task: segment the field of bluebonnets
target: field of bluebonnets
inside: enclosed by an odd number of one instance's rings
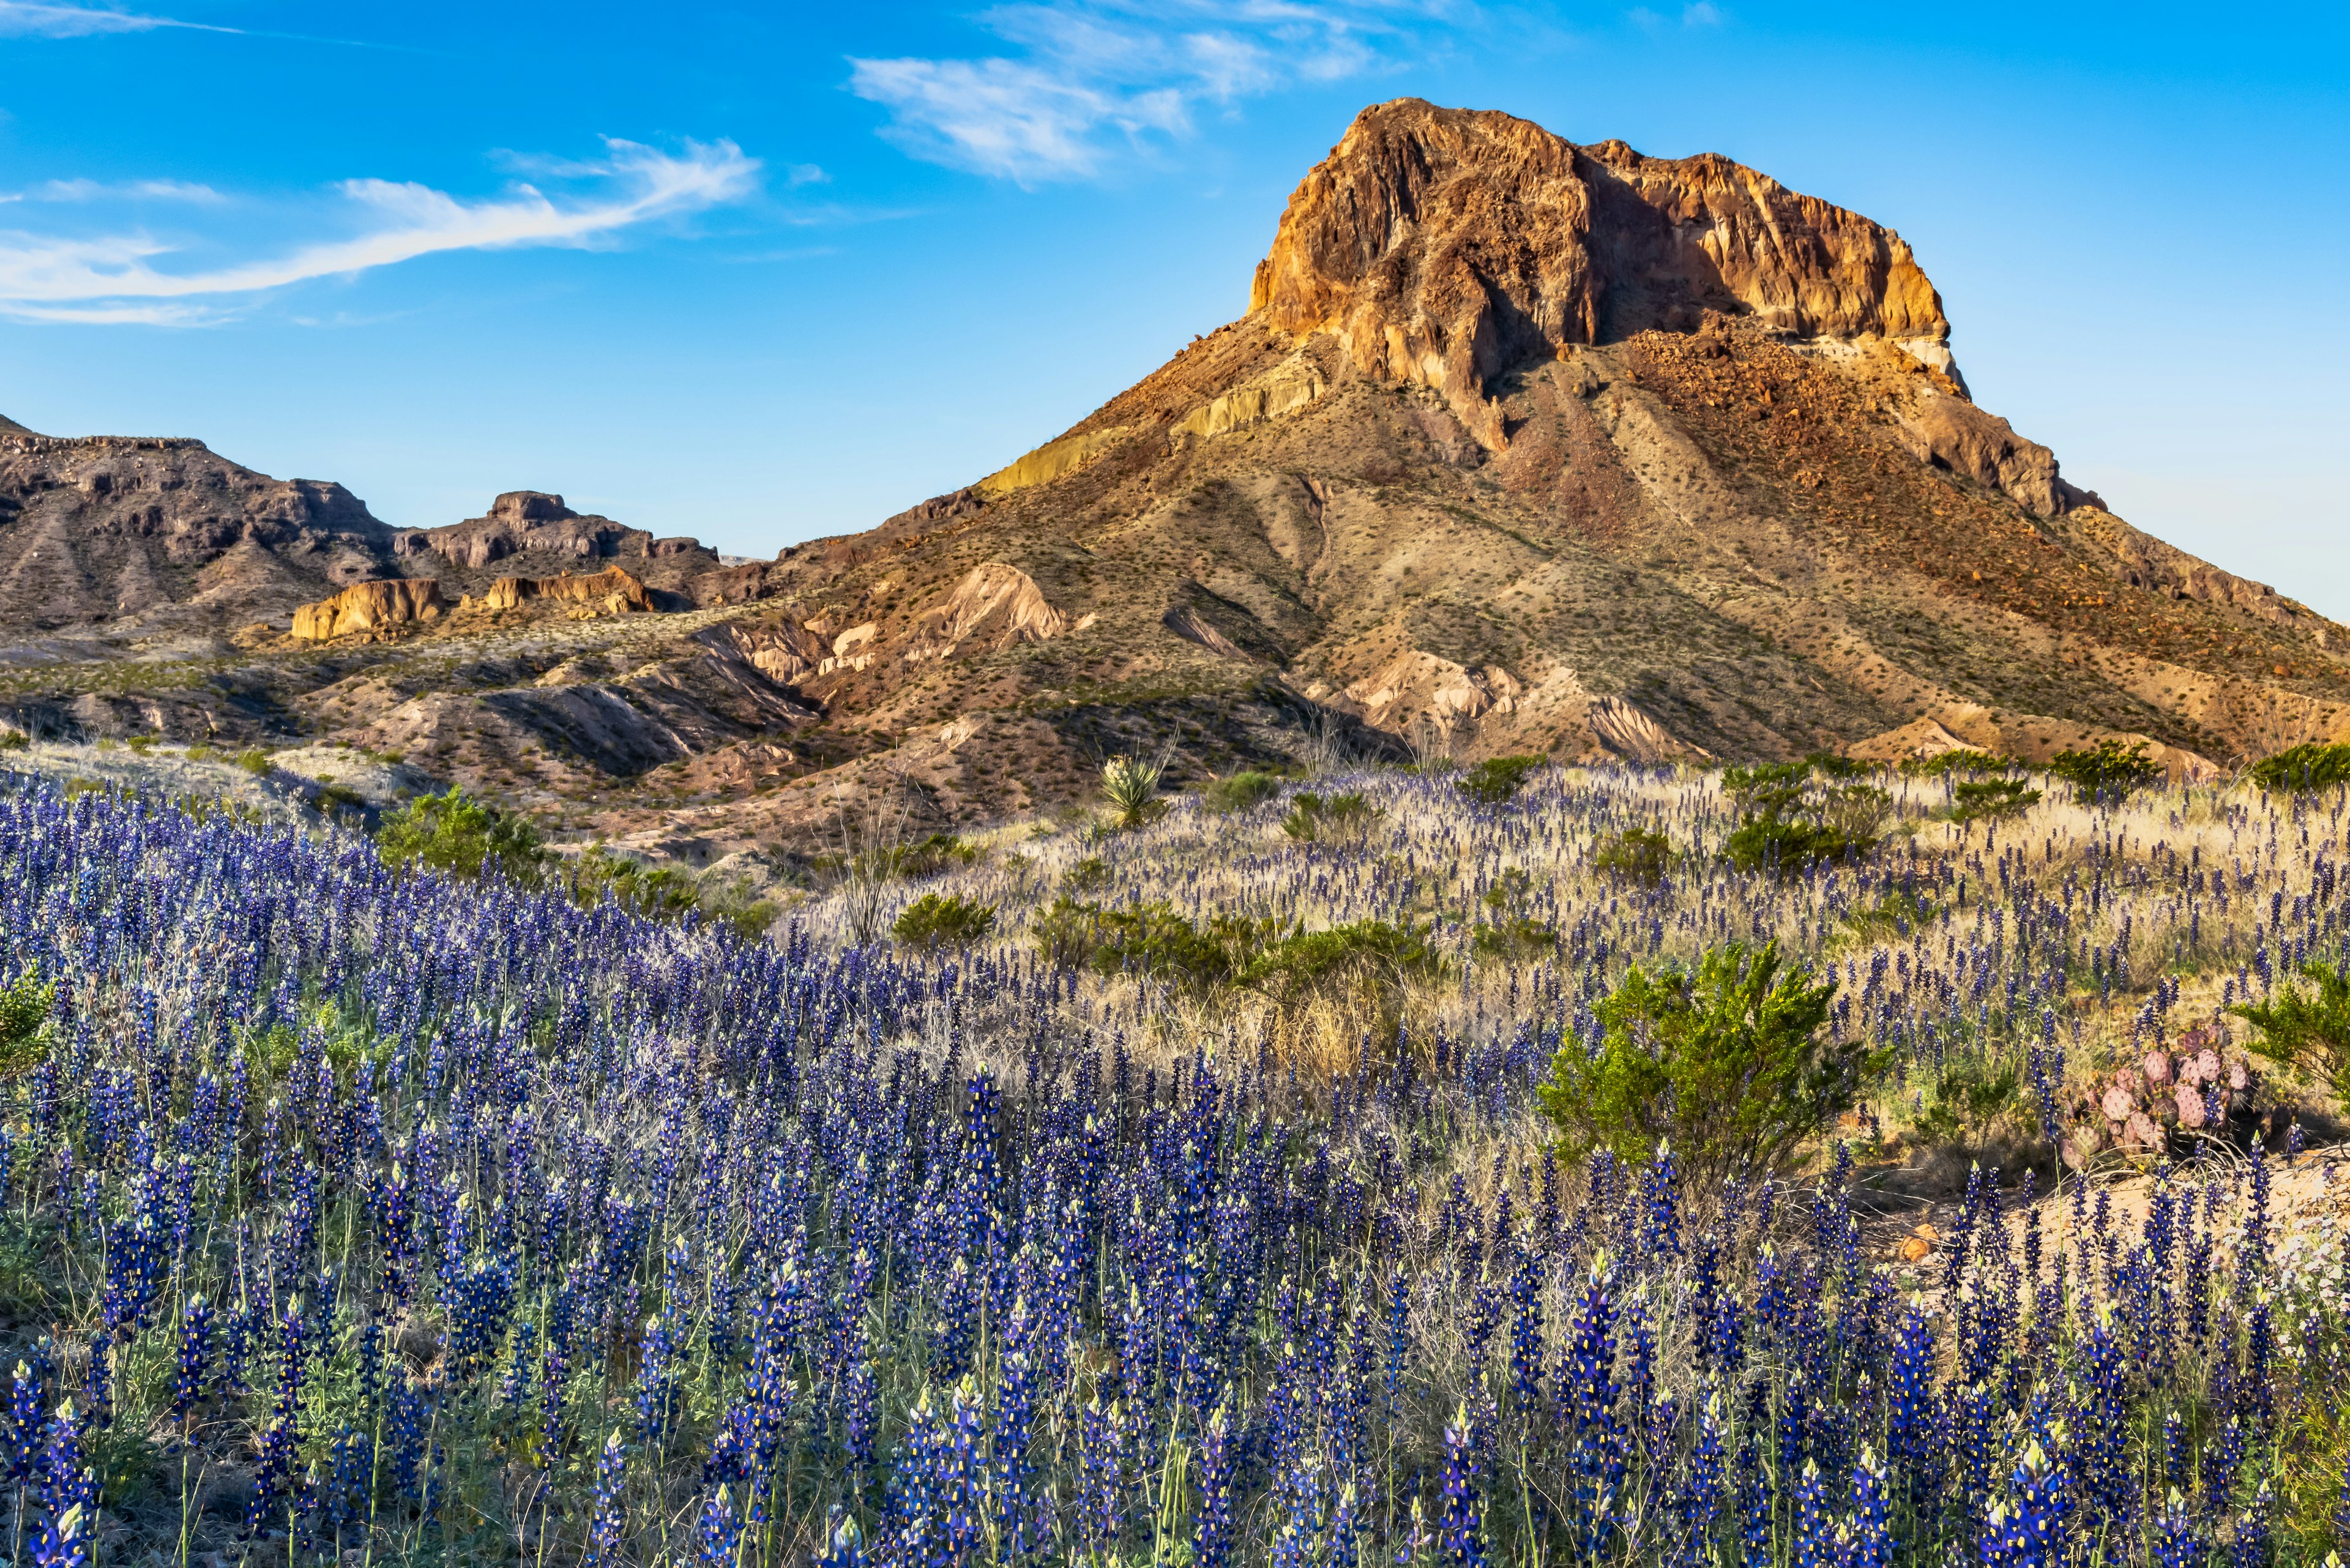
[[[0,792],[0,899],[13,988],[0,1007],[0,1326],[14,1376],[0,1425],[7,1559],[37,1563],[1157,1564],[2172,1564],[2322,1560],[2344,1506],[2345,1299],[2336,1238],[2280,1235],[2272,1188],[2313,1163],[2288,1109],[2326,1127],[2322,1051],[2297,1075],[2247,1051],[2262,1035],[2228,1008],[2294,996],[2321,1044],[2326,998],[2300,967],[2344,957],[2345,793],[2152,784],[2084,803],[2046,779],[1818,775],[1542,768],[1522,777],[1384,772],[1231,785],[1172,804],[1114,788],[1113,818],[1020,825],[972,841],[860,839],[763,936],[490,875],[477,882],[387,863],[366,838],[19,782]],[[1896,1180],[1950,1180],[1959,1217],[1899,1261],[1869,1228]]]

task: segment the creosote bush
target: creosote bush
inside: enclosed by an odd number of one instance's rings
[[[2241,1003],[2230,1010],[2254,1024],[2259,1033],[2251,1045],[2255,1052],[2289,1069],[2309,1073],[2336,1091],[2350,1085],[2350,961],[2312,961],[2303,965],[2300,975],[2311,983],[2307,988],[2287,981],[2265,1002]]]
[[[1251,770],[1208,781],[1201,789],[1202,804],[1210,810],[1227,814],[1251,809],[1271,799],[1281,791],[1281,780],[1272,774]]]
[[[919,948],[963,947],[986,939],[993,929],[997,911],[993,907],[951,895],[931,893],[913,901],[897,917],[891,932],[899,941]]]
[[[2311,792],[2334,788],[2350,783],[2350,744],[2307,742],[2255,763],[2248,774],[2262,788],[2274,792]]]
[[[1643,828],[1627,828],[1601,839],[1594,853],[1594,868],[1606,877],[1649,887],[1661,883],[1671,867],[1672,841],[1661,833]]]
[[[2071,785],[2083,804],[2115,805],[2137,791],[2151,786],[2164,777],[2164,768],[2147,757],[2146,742],[2137,742],[2125,748],[2118,740],[2108,738],[2085,750],[2069,750],[2059,753],[2048,764],[2049,774]]]
[[[378,851],[388,864],[417,866],[469,880],[494,872],[520,881],[536,877],[550,858],[538,829],[526,818],[466,794],[461,787],[453,786],[442,794],[422,795],[385,815],[375,835]]]
[[[1327,796],[1314,792],[1301,792],[1291,798],[1292,809],[1282,824],[1284,833],[1296,841],[1322,841],[1341,844],[1359,842],[1383,813],[1362,794],[1352,792]]]
[[[1969,781],[1953,785],[1950,820],[1962,823],[2019,816],[2042,799],[2042,792],[2029,788],[2022,780],[2002,779]]]
[[[1901,761],[1898,767],[1903,774],[1912,777],[1937,777],[1957,773],[1988,774],[2010,771],[2020,765],[2010,759],[1977,749],[1957,748],[1928,757],[1911,757]]]
[[[1533,773],[1547,763],[1548,757],[1538,755],[1514,755],[1488,759],[1466,770],[1452,782],[1464,797],[1482,805],[1498,805],[1513,800]]]
[[[1323,930],[1290,932],[1263,945],[1238,971],[1237,981],[1287,1002],[1310,993],[1360,991],[1391,1004],[1409,982],[1432,979],[1442,971],[1442,961],[1422,929],[1408,922],[1360,921]]]
[[[1755,948],[1731,942],[1709,950],[1691,970],[1632,968],[1597,1008],[1603,1037],[1596,1052],[1576,1040],[1558,1051],[1541,1102],[1570,1147],[1579,1153],[1604,1147],[1628,1160],[1645,1160],[1668,1143],[1686,1168],[1719,1175],[1735,1168],[1776,1169],[1798,1145],[1853,1105],[1886,1063],[1882,1055],[1822,1040],[1835,984],[1783,961],[1774,942]]]
[[[1846,782],[1860,767],[1842,758],[1815,756],[1803,762],[1729,768],[1721,775],[1724,793],[1740,813],[1740,823],[1725,841],[1722,853],[1741,872],[1801,873],[1817,862],[1857,859],[1875,850],[1892,812],[1889,792],[1866,784]]]

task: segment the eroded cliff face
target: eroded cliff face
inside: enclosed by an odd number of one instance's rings
[[[560,494],[525,491],[500,493],[486,514],[447,526],[400,533],[392,548],[400,556],[436,555],[452,566],[479,568],[518,553],[541,552],[566,557],[651,556],[693,549],[692,539],[658,540],[649,531],[627,526],[601,515],[578,514],[568,507]]]
[[[385,575],[391,532],[341,484],[307,480],[278,481],[222,458],[197,441],[181,438],[54,438],[6,422],[0,433],[0,622],[14,636],[70,630],[135,636],[220,628],[266,615],[357,581]]]
[[[1503,421],[1491,396],[1492,379],[1510,366],[1651,329],[1692,330],[1708,310],[1751,317],[1795,337],[1886,338],[1956,381],[1939,297],[1898,235],[1862,216],[1790,191],[1767,176],[1716,155],[1678,160],[1647,158],[1617,140],[1584,148],[1505,113],[1441,109],[1414,99],[1368,108],[1294,193],[1253,286],[1251,309],[1280,332],[1336,334],[1364,374],[1435,388],[1488,451],[1507,445]]]
[[[361,633],[384,631],[435,618],[447,607],[434,578],[400,578],[357,583],[328,599],[298,607],[294,614],[291,635],[298,641],[324,641]]]

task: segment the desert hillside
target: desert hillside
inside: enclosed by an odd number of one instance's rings
[[[1334,725],[1354,750],[1641,761],[1779,758],[1827,749],[1882,759],[1960,744],[2034,760],[2103,735],[2146,741],[2174,773],[2195,775],[2350,729],[2349,633],[2286,597],[2149,538],[2062,477],[2055,456],[1970,400],[1937,291],[1899,235],[1718,156],[1654,160],[1615,141],[1580,147],[1513,117],[1402,100],[1369,108],[1295,191],[1246,290],[1250,308],[1036,450],[871,529],[745,563],[518,490],[476,518],[429,530],[389,530],[340,486],[254,475],[190,441],[67,441],[0,431],[0,572],[8,575],[6,714],[36,736],[357,746],[522,802],[556,826],[702,859],[816,834],[886,753],[939,822],[983,820],[1071,798],[1106,754],[1171,746],[1179,779],[1284,757]]]

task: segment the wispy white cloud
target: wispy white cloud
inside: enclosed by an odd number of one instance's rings
[[[1420,25],[1461,8],[1443,0],[1032,0],[983,12],[979,21],[1017,52],[972,57],[851,58],[850,89],[891,112],[884,134],[917,158],[1026,183],[1091,177],[1127,150],[1188,135],[1199,110],[1278,90],[1295,82],[1331,82],[1382,69],[1414,48]]]
[[[1721,26],[1726,19],[1725,13],[1710,0],[1693,0],[1680,11],[1679,23],[1684,29]],[[1669,25],[1666,17],[1648,6],[1637,6],[1626,15],[1637,26],[1651,33],[1660,32]]]
[[[214,237],[161,238],[143,229],[79,235],[0,232],[0,314],[22,320],[182,325],[221,318],[268,291],[319,277],[355,274],[439,252],[536,246],[586,246],[607,243],[625,229],[742,199],[756,186],[760,165],[730,141],[686,144],[676,153],[609,139],[605,159],[572,167],[591,192],[554,196],[531,184],[518,184],[498,197],[468,201],[419,183],[359,178],[332,187],[323,211],[302,210],[297,220],[351,231],[265,255],[183,268],[171,264],[192,252],[217,253],[226,243]]]
[[[86,202],[112,200],[184,202],[210,206],[226,202],[225,196],[209,185],[163,179],[114,182],[102,182],[87,179],[50,180],[20,194],[35,201],[66,202]]]
[[[0,36],[62,38],[143,32],[170,28],[231,34],[241,33],[242,29],[209,24],[198,23],[119,9],[52,3],[47,0],[0,0]]]

